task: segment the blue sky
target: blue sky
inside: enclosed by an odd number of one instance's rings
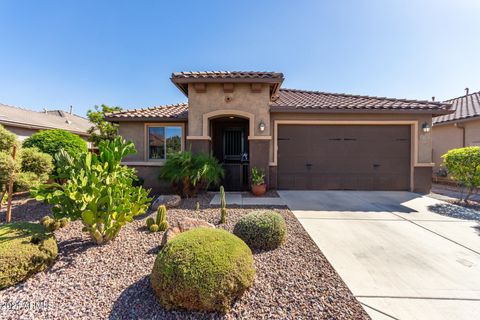
[[[40,1],[0,0],[0,102],[37,110],[74,107],[75,112],[83,116],[93,105],[104,103],[132,109],[187,100],[169,81],[171,72],[190,70],[243,70],[280,71],[286,75],[283,87],[358,94],[426,99],[436,96],[437,100],[461,96],[468,85],[473,92],[480,89],[480,0],[379,0],[323,1],[317,0],[273,1],[267,0],[245,1],[133,1]]]

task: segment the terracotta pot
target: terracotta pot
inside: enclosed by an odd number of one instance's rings
[[[267,186],[264,182],[264,184],[258,185],[252,185],[251,190],[252,188],[252,193],[256,196],[261,196],[265,194],[267,190]]]

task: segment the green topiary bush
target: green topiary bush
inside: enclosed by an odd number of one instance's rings
[[[19,144],[18,143],[17,136],[13,133],[4,128],[1,124],[0,126],[0,151],[3,151],[8,153],[11,154],[13,145]]]
[[[168,309],[181,308],[189,310],[211,312],[215,311],[226,312],[230,308],[233,301],[241,296],[243,292],[253,285],[255,272],[252,253],[246,244],[239,238],[222,229],[204,228],[196,228],[189,231],[179,234],[166,244],[157,256],[151,276],[151,283],[155,293],[164,307]]]
[[[58,252],[57,244],[53,235],[47,232],[42,225],[28,222],[18,222],[14,223],[0,225],[0,289],[6,288],[24,280],[36,273],[45,270],[56,259]]]
[[[42,180],[46,180],[53,169],[53,159],[51,155],[42,152],[36,148],[24,148],[20,150],[20,167],[23,172],[30,172],[34,173]]]
[[[0,191],[6,190],[10,176],[14,173],[18,171],[18,165],[13,159],[9,153],[0,151]]]
[[[235,226],[233,232],[236,235],[246,242],[250,248],[254,249],[269,250],[279,247],[286,239],[287,231],[286,224],[283,216],[276,212],[272,211],[253,211],[240,219]]]
[[[53,129],[51,130],[44,130],[34,134],[28,138],[23,143],[23,148],[30,148],[35,147],[43,152],[49,154],[53,157],[58,152],[62,149],[66,151],[70,155],[74,156],[87,151],[87,143],[79,136],[65,130],[57,129]]]
[[[31,172],[18,172],[14,177],[14,188],[13,186],[14,192],[17,192],[28,191],[32,188],[36,188],[37,187],[42,183],[46,181],[46,176],[43,176],[43,179],[39,178],[35,173]]]

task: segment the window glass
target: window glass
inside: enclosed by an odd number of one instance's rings
[[[162,160],[166,158],[166,155],[177,152],[181,152],[182,140],[182,127],[164,126],[166,127],[148,127],[148,134],[149,152],[148,157],[152,160]]]
[[[164,159],[165,157],[165,128],[163,127],[149,127],[148,134],[149,132],[149,159]]]
[[[167,154],[175,153],[181,151],[181,127],[166,127],[166,146]]]

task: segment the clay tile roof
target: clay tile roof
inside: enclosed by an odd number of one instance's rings
[[[376,110],[392,110],[396,111],[400,110],[411,111],[423,111],[432,112],[435,114],[442,114],[449,113],[450,103],[403,99],[345,94],[330,93],[290,89],[280,89],[278,97],[271,104],[271,111],[275,112],[331,110],[336,111]]]
[[[445,101],[452,104],[452,109],[456,111],[451,114],[440,116],[433,119],[433,123],[436,124],[452,121],[467,119],[475,117],[480,117],[480,91],[471,94],[452,99]]]
[[[137,121],[151,120],[174,121],[184,121],[188,119],[188,103],[178,103],[180,104],[157,106],[140,109],[127,110],[114,112],[106,115],[106,119],[110,121],[132,121],[139,120]]]
[[[191,72],[178,72],[172,73],[172,80],[181,79],[200,79],[202,80],[215,79],[262,79],[283,80],[283,73],[273,72],[265,72],[243,71],[215,71],[195,72],[189,71]]]

